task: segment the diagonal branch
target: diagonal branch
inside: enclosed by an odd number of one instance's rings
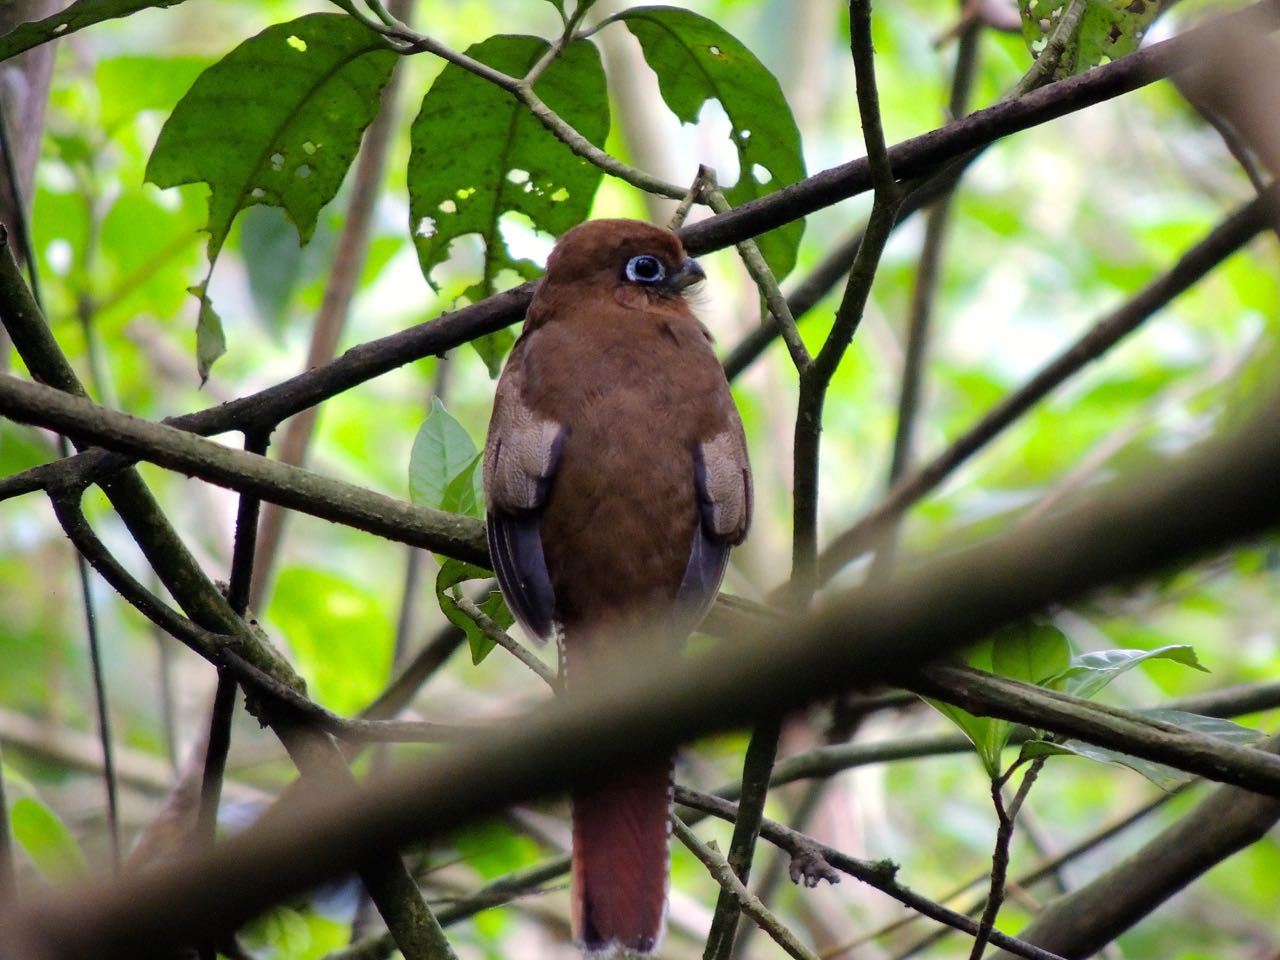
[[[117,412],[39,384],[6,375],[0,376],[0,412],[12,419],[57,429],[151,462],[328,520],[347,523],[360,529],[478,563],[488,562],[482,525],[474,519],[421,507],[251,453],[227,447],[191,433]],[[25,488],[35,478],[45,485],[68,481],[71,461],[56,461],[23,474]]]
[[[1198,243],[1191,247],[1168,272],[1156,279],[1126,303],[1094,325],[1017,390],[1005,397],[968,431],[922,467],[900,479],[866,515],[831,541],[819,560],[819,580],[824,583],[870,546],[883,528],[940,485],[953,472],[1064,381],[1095,360],[1268,227],[1266,199],[1259,198],[1232,214]]]

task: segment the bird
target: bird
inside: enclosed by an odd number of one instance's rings
[[[731,548],[745,539],[752,511],[752,480],[743,425],[708,331],[692,311],[685,295],[706,276],[674,232],[637,220],[599,218],[566,230],[553,247],[526,314],[525,324],[498,380],[483,461],[487,540],[499,588],[515,618],[535,642],[557,641],[564,687],[584,690],[626,661],[637,641],[660,634],[682,640],[697,627],[717,597]],[[674,758],[638,764],[572,787],[572,918],[574,939],[587,957],[650,956],[658,949],[665,928]]]

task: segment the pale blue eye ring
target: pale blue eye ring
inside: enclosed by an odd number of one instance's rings
[[[632,258],[626,263],[625,274],[627,279],[633,282],[649,285],[660,283],[666,279],[666,268],[658,258],[652,255],[642,254]]]

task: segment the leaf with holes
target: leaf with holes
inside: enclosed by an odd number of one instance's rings
[[[166,121],[147,165],[146,179],[163,188],[201,181],[210,185],[208,256],[215,261],[237,212],[252,204],[282,206],[305,241],[312,235],[319,209],[334,196],[378,107],[380,94],[397,60],[375,32],[345,14],[314,14],[269,28],[246,41],[202,73]]]
[[[1060,78],[1083,72],[1095,66],[1115,60],[1136,50],[1146,30],[1162,10],[1161,0],[1087,0],[1076,36],[1068,38],[1055,75]],[[1069,5],[1069,0],[1019,0],[1024,39],[1033,54],[1038,55]]]
[[[603,173],[574,154],[509,93],[452,64],[446,65],[429,90],[411,129],[408,174],[412,233],[424,276],[436,287],[432,272],[450,257],[450,245],[463,235],[478,234],[484,246],[483,275],[465,294],[474,301],[493,292],[500,273],[509,270],[524,279],[533,279],[541,272],[535,263],[512,255],[502,232],[515,219],[556,237],[586,218]],[[548,106],[595,145],[602,145],[609,130],[609,108],[599,53],[591,43],[582,41],[571,44],[537,81],[536,91]],[[499,35],[469,47],[467,55],[509,75],[522,76],[547,51],[547,42],[536,37]]]
[[[664,6],[632,8],[617,16],[640,42],[646,61],[657,74],[663,100],[683,123],[694,123],[707,100],[719,101],[732,125],[731,139],[738,151],[740,174],[737,183],[724,189],[725,197],[734,207],[804,178],[805,171],[799,131],[778,81],[748,48],[713,21],[687,10]],[[779,281],[792,270],[804,227],[801,219],[756,238],[763,255]]]

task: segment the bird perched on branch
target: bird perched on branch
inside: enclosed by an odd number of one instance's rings
[[[673,233],[635,220],[597,220],[570,229],[556,244],[528,311],[524,328],[498,383],[484,460],[488,542],[499,585],[519,623],[539,642],[556,636],[567,687],[585,689],[626,658],[631,640],[668,634],[682,639],[696,627],[715,599],[731,546],[742,542],[750,519],[752,488],[743,428],[709,335],[683,296],[704,274]],[[573,932],[588,955],[651,954],[662,937],[666,907],[672,762],[667,758],[642,763],[573,789]]]

